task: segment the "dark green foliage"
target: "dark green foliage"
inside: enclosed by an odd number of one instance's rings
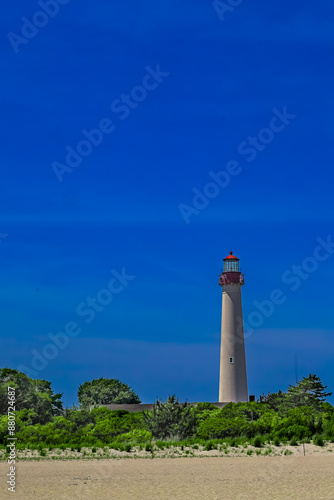
[[[197,437],[204,439],[220,438],[224,438],[240,436],[246,436],[251,438],[260,433],[265,434],[271,431],[273,423],[277,417],[274,411],[270,409],[267,405],[259,403],[252,402],[250,403],[230,403],[221,410],[217,412],[212,412],[205,420],[200,423],[197,433]]]
[[[63,409],[61,400],[62,394],[54,394],[50,382],[43,380],[35,380],[30,378],[22,372],[3,367],[0,371],[0,415],[7,414],[8,408],[8,387],[15,387],[15,405],[16,411],[21,411],[25,409],[26,413],[22,413],[22,419],[27,421],[27,424],[32,424],[39,423],[44,424],[52,420],[53,416],[62,415]]]
[[[76,411],[71,413],[68,418],[62,416],[53,418],[53,421],[46,424],[25,425],[20,419],[21,411],[17,415],[17,432],[16,436],[19,442],[43,443],[47,446],[53,445],[56,446],[63,444],[75,447],[80,446],[84,443],[88,446],[96,446],[98,442],[107,444],[113,441],[118,435],[128,433],[131,431],[134,433],[134,441],[138,437],[134,431],[141,428],[142,424],[142,413],[131,413],[122,410],[114,411],[107,410],[106,408],[98,408],[87,414],[80,415],[81,411]],[[0,420],[0,436],[3,438],[1,442],[5,442],[7,424],[5,419],[2,423]]]
[[[268,405],[268,407],[272,409],[276,412],[280,411],[284,406],[285,398],[286,394],[281,391],[277,392],[279,393],[269,393],[268,395],[264,395],[264,394],[259,398],[258,402]]]
[[[325,389],[328,387],[323,385],[320,378],[313,374],[310,374],[309,377],[305,377],[299,382],[294,387],[290,385],[286,395],[286,404],[288,408],[294,408],[304,406],[310,407],[321,410],[321,403],[325,402],[325,399],[333,393],[326,393]]]
[[[326,398],[333,394],[325,391],[327,387],[322,384],[321,379],[314,374],[310,374],[309,376],[304,378],[294,386],[290,385],[286,393],[280,391],[277,393],[270,393],[267,395],[262,395],[259,400],[259,402],[267,404],[272,409],[281,414],[285,414],[290,409],[305,406],[321,411],[326,411],[327,405],[332,406],[325,402]]]
[[[298,444],[297,438],[296,437],[292,437],[289,443],[291,446],[297,446]]]
[[[200,402],[202,403],[198,403],[196,407],[194,408],[196,412],[198,412],[199,413],[205,411],[203,410],[207,410],[212,411],[212,410],[216,411],[217,409],[217,407],[210,403],[204,402]]]
[[[207,451],[214,450],[212,449],[217,449],[218,445],[212,441],[209,441],[205,444],[204,449]]]
[[[130,432],[131,430],[143,428],[142,427],[143,412],[133,413],[123,410],[111,411],[105,408],[98,408],[91,411],[95,421],[95,425],[90,434],[106,443],[113,441],[116,436]]]
[[[209,417],[201,423],[198,429],[197,434],[198,438],[207,440],[214,438],[224,438],[228,437],[237,436],[245,433],[249,424],[241,418],[227,419],[221,416],[217,416]]]
[[[317,434],[313,438],[313,443],[318,446],[324,446],[324,440],[322,436]]]
[[[254,437],[253,442],[252,441],[253,446],[258,448],[262,447],[262,436],[258,435]]]
[[[86,410],[65,410],[65,415],[68,420],[73,423],[74,423],[73,430],[74,432],[78,430],[80,428],[86,426],[90,424],[95,424],[95,414]]]
[[[322,429],[322,414],[311,408],[305,407],[300,407],[289,410],[286,417],[280,420],[273,429],[275,435],[279,438],[291,439],[293,437],[300,439],[310,437],[315,433]]]
[[[167,398],[166,402],[157,401],[153,410],[144,412],[143,419],[143,423],[146,429],[150,431],[155,438],[160,439],[165,439],[175,437],[179,439],[183,439],[194,434],[196,432],[197,422],[196,415],[188,404],[181,405],[174,395]]]
[[[133,404],[141,402],[138,395],[127,385],[116,379],[112,379],[98,378],[100,379],[95,379],[89,382],[87,381],[79,386],[78,391],[78,399],[81,406],[86,407],[113,404]]]
[[[221,416],[228,419],[240,417],[245,419],[249,421],[256,421],[264,414],[269,411],[269,406],[256,402],[247,402],[243,403],[242,402],[238,403],[229,403],[221,409]]]
[[[178,446],[186,452],[189,447],[211,450],[222,447],[227,451],[228,446],[246,446],[250,442],[260,447],[267,441],[271,441],[277,446],[281,443],[295,444],[312,440],[321,447],[325,441],[334,441],[334,407],[322,400],[328,395],[319,378],[312,375],[284,393],[280,392],[261,398],[261,402],[243,403],[229,403],[222,410],[208,403],[201,403],[194,407],[179,404],[174,395],[163,402],[157,401],[154,411],[133,413],[123,410],[111,411],[104,407],[95,408],[91,412],[87,409],[67,409],[59,416],[56,403],[59,395],[53,395],[50,384],[45,381],[35,381],[14,370],[2,369],[0,373],[0,400],[6,394],[7,386],[16,384],[17,393],[26,390],[26,401],[19,400],[19,404],[33,404],[37,401],[35,406],[21,408],[16,414],[16,433],[18,449],[37,449],[42,457],[47,448],[69,449],[79,451],[84,447],[96,449],[106,447],[130,452],[136,446],[151,452],[153,458],[152,435],[157,439],[155,446],[160,449]],[[0,416],[0,447],[6,450],[8,426],[7,414]],[[299,404],[306,401],[305,406]]]

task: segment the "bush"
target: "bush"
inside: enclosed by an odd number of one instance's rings
[[[217,449],[217,444],[215,444],[211,441],[208,441],[205,446],[204,449],[205,451],[209,451],[213,449]]]
[[[324,441],[322,436],[320,435],[317,435],[313,436],[313,443],[318,446],[324,446]]]
[[[262,436],[258,435],[253,439],[253,446],[259,448],[263,447],[262,446]]]
[[[186,403],[182,406],[174,395],[167,398],[166,402],[157,401],[152,411],[143,412],[143,419],[145,428],[152,433],[153,436],[158,439],[164,439],[176,437],[181,440],[193,435],[196,431],[197,425],[197,420],[196,415],[190,406]]]
[[[289,445],[290,444],[292,446],[296,446],[298,445],[298,441],[297,441],[296,437],[295,437],[291,438]]]
[[[161,441],[156,441],[155,443],[156,447],[157,447],[162,450],[165,448],[165,443]]]
[[[121,434],[129,433],[141,428],[142,424],[143,412],[134,413],[130,413],[127,411],[121,410],[111,411],[105,408],[98,408],[91,411],[93,415],[96,423],[94,427],[86,432],[91,439],[98,439],[105,443],[109,443],[115,440],[115,437]]]
[[[206,410],[215,411],[217,410],[217,407],[210,403],[202,402],[199,402],[195,408],[196,412],[201,412]]]
[[[236,437],[242,435],[247,435],[249,436],[253,434],[255,429],[254,422],[248,422],[240,417],[232,418],[224,418],[222,414],[218,415],[215,414],[200,423],[197,433],[197,437],[204,440],[213,439],[221,439],[229,437]]]
[[[152,433],[148,431],[141,429],[135,429],[127,433],[118,435],[115,441],[119,441],[134,442],[139,444],[147,442],[152,440]]]
[[[145,447],[145,451],[150,452],[152,452],[152,445],[151,443],[147,443]]]

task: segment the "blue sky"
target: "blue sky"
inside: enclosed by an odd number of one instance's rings
[[[50,341],[48,335],[62,332],[69,321],[78,323],[80,331],[37,375],[51,381],[56,391],[64,392],[64,404],[75,402],[78,384],[99,377],[118,378],[130,385],[146,403],[175,393],[180,399],[217,401],[220,333],[221,291],[217,283],[223,260],[231,248],[240,259],[246,282],[242,292],[245,320],[255,311],[254,301],[266,301],[274,289],[281,290],[286,300],[246,336],[248,378],[250,395],[285,389],[299,378],[315,372],[333,390],[333,304],[334,254],[330,253],[301,279],[296,291],[281,279],[295,265],[309,265],[320,238],[326,242],[334,233],[332,144],[333,130],[333,3],[327,0],[315,7],[312,1],[283,0],[278,4],[245,0],[220,18],[211,1],[120,2],[64,0],[54,17],[41,14],[43,1],[19,0],[7,6],[1,15],[2,105],[2,176],[0,186],[1,366],[32,368],[33,349],[40,353]],[[106,287],[115,269],[120,274],[123,268],[132,278],[89,323],[77,314],[77,307]],[[96,129],[106,118],[115,128],[72,169],[66,163],[67,147],[75,150],[84,138],[82,131]],[[214,174],[225,170],[229,161],[238,162],[240,172],[200,209],[193,206],[194,189],[202,193]],[[280,132],[267,131],[276,112],[285,112],[291,117]],[[110,106],[128,94],[139,96],[137,101],[131,98],[126,118]],[[263,138],[253,160],[241,152],[252,137]],[[26,19],[42,24],[24,41],[16,37],[29,33]],[[67,166],[60,183],[53,166],[55,162]],[[186,221],[180,210],[180,204],[194,210]],[[139,91],[146,76],[152,90]],[[154,80],[153,72],[164,73]]]

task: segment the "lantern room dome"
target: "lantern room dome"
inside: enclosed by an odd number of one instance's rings
[[[239,261],[239,259],[233,255],[233,254],[231,250],[230,253],[224,260],[223,258],[224,262],[226,260],[232,260]]]

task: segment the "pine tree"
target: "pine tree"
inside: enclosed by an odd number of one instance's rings
[[[162,402],[157,399],[156,403],[152,411],[144,412],[143,417],[145,427],[150,431],[155,438],[160,439],[174,438],[175,439],[183,439],[195,433],[197,422],[195,413],[191,410],[191,406],[187,403],[181,405],[174,395],[167,398],[166,402]]]
[[[287,393],[286,402],[287,406],[291,408],[295,407],[306,406],[313,407],[318,409],[321,408],[321,403],[325,402],[326,398],[332,395],[332,393],[328,393],[325,391],[327,387],[322,384],[321,379],[314,374],[310,374],[309,377],[305,377],[299,382],[294,386],[289,386]]]

